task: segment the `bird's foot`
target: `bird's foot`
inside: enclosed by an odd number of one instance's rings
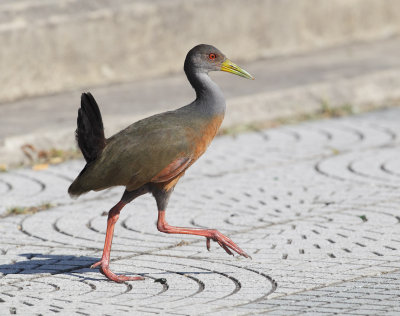
[[[232,250],[239,254],[240,255],[251,259],[251,257],[239,247],[228,237],[216,230],[210,230],[211,235],[210,237],[206,237],[206,246],[209,251],[210,249],[210,240],[212,240],[218,243],[229,255],[233,255]]]
[[[120,283],[127,281],[145,280],[144,279],[144,277],[132,277],[124,275],[118,275],[112,272],[109,268],[109,263],[101,260],[92,265],[90,268],[95,268],[99,266],[100,266],[100,272],[104,275],[110,280],[115,282]]]

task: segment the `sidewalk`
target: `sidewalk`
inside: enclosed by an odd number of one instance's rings
[[[324,106],[330,108],[346,106],[350,110],[357,112],[373,107],[382,107],[400,100],[400,39],[394,38],[366,44],[361,43],[297,56],[267,59],[241,65],[257,78],[253,81],[248,80],[224,73],[211,73],[226,95],[228,107],[223,127],[264,122],[316,112]],[[25,144],[30,144],[39,149],[47,150],[53,148],[65,150],[75,148],[74,133],[81,91],[73,91],[50,96],[29,99],[7,104],[0,104],[0,164],[16,165],[27,160],[20,147]],[[158,79],[138,81],[131,83],[85,89],[91,91],[97,99],[103,114],[107,136],[148,115],[182,106],[192,101],[195,95],[182,70],[180,74]]]
[[[204,240],[196,237],[164,235],[156,230],[156,202],[149,196],[141,197],[125,208],[117,225],[112,254],[112,268],[115,272],[144,275],[147,280],[120,284],[110,283],[96,270],[87,268],[101,256],[105,230],[106,218],[103,214],[119,199],[123,189],[117,188],[71,200],[65,191],[83,164],[81,160],[67,162],[42,171],[18,169],[0,174],[1,214],[11,207],[53,205],[49,210],[31,214],[3,217],[0,222],[1,241],[0,250],[0,314],[85,315],[206,315],[398,315],[400,311],[400,210],[400,150],[400,108],[393,108],[346,118],[315,121],[255,132],[217,138],[204,156],[186,174],[177,187],[167,212],[168,221],[173,225],[213,227],[228,235],[252,256],[252,260],[229,256],[214,243],[208,253]],[[111,104],[98,89],[95,93],[104,104]],[[167,283],[154,282],[164,277]]]

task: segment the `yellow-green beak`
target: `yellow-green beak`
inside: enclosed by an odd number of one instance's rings
[[[254,77],[246,71],[242,69],[238,66],[228,59],[226,59],[221,65],[221,66],[220,70],[223,71],[229,72],[248,79],[254,80]]]

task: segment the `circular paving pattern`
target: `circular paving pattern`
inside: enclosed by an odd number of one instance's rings
[[[29,214],[3,217],[0,226],[3,237],[0,247],[0,311],[4,314],[31,314],[74,313],[79,315],[136,313],[186,315],[231,312],[250,312],[253,305],[262,314],[265,302],[302,292],[370,275],[395,271],[400,265],[400,214],[399,210],[400,164],[398,109],[354,117],[306,123],[216,139],[207,153],[182,179],[172,196],[167,213],[168,222],[172,225],[216,228],[229,236],[254,259],[248,259],[228,256],[215,242],[208,253],[204,239],[192,236],[166,235],[157,231],[155,224],[157,214],[155,202],[151,196],[141,197],[125,207],[117,224],[111,257],[113,270],[118,273],[145,275],[145,280],[118,284],[107,281],[98,271],[87,268],[101,256],[105,233],[106,213],[120,198],[122,188],[88,194],[76,200],[70,199],[66,192],[69,184],[83,166],[83,161],[73,161],[41,171],[22,169],[0,174],[1,211],[4,215],[10,207],[36,206],[51,203],[50,210]]]

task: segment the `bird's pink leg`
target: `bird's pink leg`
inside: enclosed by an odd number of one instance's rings
[[[241,255],[247,258],[252,258],[240,248],[229,238],[218,231],[214,229],[209,229],[191,228],[170,226],[165,219],[165,210],[160,210],[158,213],[158,217],[157,226],[158,230],[165,233],[176,234],[185,234],[196,235],[206,237],[206,244],[208,251],[210,248],[210,240],[216,241],[228,254],[233,255],[232,250]]]
[[[143,277],[130,277],[123,275],[117,275],[110,271],[109,266],[110,255],[115,224],[118,220],[121,209],[127,204],[122,201],[120,201],[110,210],[108,215],[106,236],[104,246],[103,252],[101,260],[91,266],[93,268],[100,266],[100,272],[104,274],[107,278],[113,281],[120,283],[126,281],[143,280]]]

